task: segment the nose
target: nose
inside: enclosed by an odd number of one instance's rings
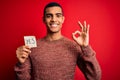
[[[56,16],[53,16],[51,20],[52,21],[56,21]]]

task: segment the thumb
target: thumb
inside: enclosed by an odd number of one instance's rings
[[[80,37],[81,33],[80,31],[75,31],[73,34],[72,32],[73,38],[74,39],[76,40],[77,39],[76,35],[79,35]]]
[[[76,42],[77,38],[75,35],[77,34],[73,33],[72,32],[72,37]]]

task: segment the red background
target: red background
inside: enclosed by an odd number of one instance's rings
[[[101,67],[102,71],[102,80],[120,80],[120,73],[119,75],[120,69],[120,62],[119,64],[120,56],[120,47],[119,49],[120,42],[119,44],[120,38],[119,34],[120,28],[120,4],[119,0],[90,0],[67,0],[27,0],[29,1],[23,0],[0,0],[0,80],[15,80],[14,71],[14,66],[17,61],[15,52],[17,47],[20,46],[24,44],[23,37],[23,36],[28,35],[34,35],[38,38],[36,39],[43,37],[46,33],[46,29],[44,24],[42,21],[43,9],[46,4],[47,3],[51,1],[56,1],[60,3],[63,7],[65,15],[65,21],[63,25],[62,31],[64,35],[71,39],[71,33],[75,31],[80,29],[77,23],[79,19],[82,23],[85,19],[91,26],[90,27],[90,43],[94,50],[96,51],[97,55],[96,55]],[[85,80],[84,76],[83,75],[79,70],[80,69],[76,68],[75,79],[76,80]]]

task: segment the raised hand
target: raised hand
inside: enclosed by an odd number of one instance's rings
[[[85,47],[89,45],[89,29],[90,25],[89,24],[87,25],[85,20],[83,26],[79,20],[78,23],[80,27],[82,30],[80,31],[76,31],[73,33],[72,34],[73,39],[81,46],[84,46]],[[80,36],[77,37],[74,35],[78,34]]]

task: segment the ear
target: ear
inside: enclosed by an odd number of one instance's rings
[[[63,16],[62,24],[63,22],[64,24],[65,17]]]

